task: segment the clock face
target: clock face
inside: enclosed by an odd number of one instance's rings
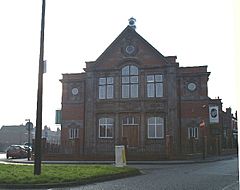
[[[187,87],[188,87],[188,90],[193,91],[195,90],[197,86],[196,85],[195,83],[189,83]]]
[[[79,94],[78,93],[78,88],[73,88],[72,90],[72,94],[75,95]]]

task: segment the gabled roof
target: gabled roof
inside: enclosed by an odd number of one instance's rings
[[[165,57],[149,43],[130,26],[127,26],[119,35],[107,48],[96,60],[95,62],[86,62],[88,65],[88,67],[97,66],[97,65],[102,63],[103,61],[104,60],[111,56],[114,56],[114,49],[120,45],[118,44],[122,44],[124,40],[125,40],[128,38],[134,39],[140,42],[144,45],[144,47],[148,48],[154,56],[164,64],[168,64],[170,63],[168,59]]]
[[[97,61],[103,57],[104,57],[104,56],[111,47],[115,45],[120,40],[126,36],[130,33],[132,33],[135,37],[140,39],[147,45],[158,55],[162,58],[165,59],[165,57],[157,50],[149,43],[140,35],[136,32],[136,30],[132,28],[132,27],[128,25],[120,34],[109,46],[97,59],[96,61]],[[166,62],[167,63],[168,63],[167,59]]]

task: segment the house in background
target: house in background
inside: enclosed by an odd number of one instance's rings
[[[18,125],[2,126],[0,129],[0,151],[5,151],[8,146],[15,144],[19,145],[23,145],[24,143],[28,142],[28,137],[30,137],[30,144],[35,138],[35,126],[30,132],[30,136],[28,136],[28,130],[26,125],[20,124],[22,125]],[[51,144],[60,144],[60,140],[61,132],[59,128],[58,127],[57,131],[53,131],[49,128],[51,127],[44,126],[43,130],[42,131],[42,138],[45,139],[45,142]]]
[[[50,127],[46,126],[45,125],[42,131],[42,138],[46,139],[46,143],[47,142],[51,144],[60,144],[61,131],[58,127],[56,131],[52,131]]]
[[[223,110],[222,115],[223,119],[222,138],[222,148],[236,148],[238,145],[238,129],[237,120],[238,118],[237,113],[236,111],[234,115],[232,112],[232,110],[231,108],[227,108],[225,112]]]
[[[25,125],[11,125],[9,126],[2,126],[0,130],[0,151],[5,151],[5,149],[9,146],[13,144],[17,144],[19,145],[23,144],[28,141],[28,133],[27,129]]]
[[[185,154],[203,151],[202,142],[206,138],[206,150],[210,153],[218,153],[221,148],[224,116],[221,99],[212,99],[208,97],[208,82],[210,74],[207,70],[207,66],[180,67],[176,56],[164,56],[135,31],[135,20],[131,17],[129,24],[101,55],[95,61],[87,62],[83,73],[63,74],[62,83],[62,111],[61,134],[61,144],[63,153],[67,155],[69,159],[114,159],[114,145],[125,144],[128,151],[127,155],[128,159],[158,159],[173,158]]]

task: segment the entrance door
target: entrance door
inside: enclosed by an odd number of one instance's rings
[[[139,125],[122,125],[122,137],[123,137],[127,138],[128,146],[129,147],[137,147],[139,144]]]

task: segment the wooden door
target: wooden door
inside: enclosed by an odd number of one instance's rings
[[[128,146],[129,147],[137,147],[139,144],[139,125],[122,125],[122,137],[123,137],[127,138]]]

